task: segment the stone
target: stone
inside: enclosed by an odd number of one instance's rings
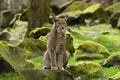
[[[109,66],[120,65],[120,54],[118,53],[116,54],[114,54],[110,56],[104,61],[103,65],[105,66]]]
[[[71,74],[72,72],[73,77],[75,78],[79,76],[81,76],[79,77],[83,80],[89,80],[91,76],[92,78],[95,77],[101,77],[102,73],[101,74],[102,66],[100,64],[93,62],[87,61],[85,62],[79,62],[78,64],[74,64],[70,65],[66,68]]]
[[[120,72],[118,72],[118,73],[109,78],[109,80],[120,80]]]
[[[80,59],[93,59],[91,58],[96,59],[94,58],[98,59],[101,58],[105,58],[109,56],[110,54],[110,52],[106,49],[108,48],[106,48],[102,45],[93,41],[84,41],[80,43],[74,54],[74,55],[77,60]]]
[[[22,79],[20,80],[73,80],[72,76],[69,72],[65,71],[53,70],[45,70],[31,69],[25,69],[21,71],[21,77]]]

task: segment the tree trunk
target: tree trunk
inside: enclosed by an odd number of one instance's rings
[[[49,21],[49,12],[50,8],[49,10],[50,6],[50,1],[48,0],[31,0],[30,3],[30,10],[29,8],[30,12],[28,23],[28,33],[33,29],[37,27],[41,27],[44,23]]]

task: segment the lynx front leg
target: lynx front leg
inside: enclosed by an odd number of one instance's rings
[[[64,70],[63,65],[63,56],[64,55],[60,54],[58,56],[58,69],[60,70]]]
[[[51,57],[51,70],[58,70],[56,59],[57,55],[56,57],[56,54],[52,54],[50,55]]]
[[[46,51],[44,55],[44,67],[42,68],[47,69],[51,69],[51,67],[50,62],[51,64],[50,57],[48,51]]]

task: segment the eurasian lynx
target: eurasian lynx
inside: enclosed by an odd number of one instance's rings
[[[44,69],[59,70],[64,70],[65,65],[66,66],[68,58],[68,52],[66,50],[66,33],[65,35],[67,25],[66,21],[67,19],[66,17],[64,18],[55,18],[55,22],[53,26],[49,35],[47,45],[47,49],[44,56]]]

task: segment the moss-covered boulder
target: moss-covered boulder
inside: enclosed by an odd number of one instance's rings
[[[50,70],[44,70],[30,69],[25,69],[21,71],[21,80],[73,80],[72,75],[68,72],[64,71],[60,71],[54,70],[56,71]]]
[[[3,29],[7,27],[10,27],[10,23],[13,18],[15,14],[15,12],[8,10],[2,12],[3,18],[2,23],[1,21],[1,26]]]
[[[64,10],[64,12],[70,12],[79,10],[82,11],[90,5],[86,3],[84,3],[81,1],[74,1],[73,3]]]
[[[40,40],[32,38],[26,38],[23,43],[24,45],[25,43],[26,51],[26,57],[29,58],[34,57],[40,55],[41,55],[41,57],[46,49],[46,42],[45,42],[42,40]]]
[[[74,55],[76,58],[77,59],[83,59],[81,58],[85,59],[92,59],[93,57],[93,59],[97,58],[95,59],[99,58],[97,59],[102,58],[104,58],[109,56],[110,54],[110,52],[102,45],[98,43],[91,41],[85,41],[81,42],[76,50],[76,53],[75,51]],[[86,57],[87,57],[88,58],[86,58]]]
[[[120,17],[119,17],[117,25],[117,28],[120,29]]]
[[[110,80],[120,80],[120,72],[119,72],[113,76],[108,79]]]
[[[21,13],[20,20],[24,21],[28,21],[29,11],[30,10],[26,9]]]
[[[76,77],[81,76],[82,80],[87,80],[91,79],[92,76],[92,78],[99,77],[102,75],[101,72],[102,68],[100,64],[91,62],[80,62],[80,63],[73,65],[69,65],[67,68],[68,71],[72,73],[73,77]]]
[[[25,68],[33,68],[34,66],[31,62],[27,62],[25,56],[25,49],[15,45],[9,43],[5,41],[0,41],[0,53],[6,62],[7,61],[19,74],[21,70]]]
[[[71,34],[69,33],[67,33],[66,36],[66,49],[69,50],[67,51],[71,53],[72,56],[74,52],[75,51],[73,42],[73,38]]]
[[[120,11],[119,8],[120,10],[120,2],[118,2],[106,8],[105,10],[108,11],[112,14]]]
[[[60,14],[57,16],[62,16],[66,14],[68,15],[68,20],[67,21],[68,25],[82,24],[85,24],[84,18],[84,14],[83,16],[82,11],[86,8],[88,7],[86,6],[90,6],[86,3],[81,2],[83,1],[72,1],[74,2],[70,5]]]
[[[21,44],[25,37],[25,35],[27,31],[27,22],[25,22],[17,20],[14,24],[13,27],[14,28],[7,28],[0,32],[0,40],[9,42],[11,44],[16,45],[16,46]]]
[[[105,66],[109,66],[120,65],[120,54],[118,53],[119,54],[114,54],[110,56],[105,60],[103,65]]]
[[[83,15],[84,13],[86,17],[89,18],[102,20],[106,20],[107,21],[109,17],[107,14],[107,12],[102,8],[102,4],[98,3],[99,4],[95,4],[88,7],[83,11]],[[89,15],[90,15],[90,16],[89,17]],[[92,15],[92,16],[91,17],[91,15]]]
[[[117,28],[115,27],[119,26],[118,23],[120,16],[120,12],[115,12],[117,13],[112,14],[110,18],[110,23],[113,28]]]
[[[40,36],[45,36],[49,33],[52,26],[51,24],[46,23],[41,27],[39,28],[35,28],[35,29],[31,31],[29,35],[30,35],[30,37],[38,39]]]

